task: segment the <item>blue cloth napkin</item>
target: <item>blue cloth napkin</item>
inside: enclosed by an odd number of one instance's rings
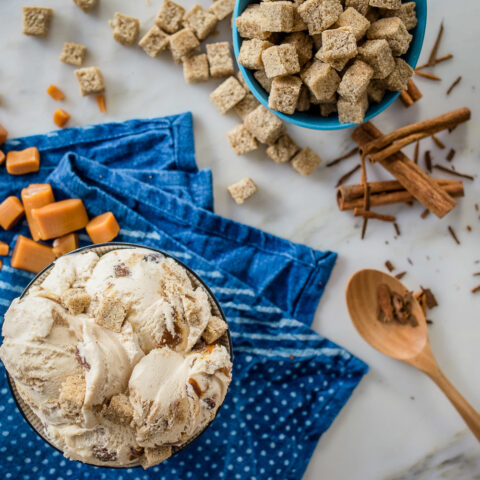
[[[191,114],[148,120],[137,120],[71,129],[7,141],[4,151],[36,146],[41,152],[41,171],[35,174],[15,178],[4,173],[0,177],[1,197],[19,194],[20,189],[30,183],[51,182],[57,199],[76,197],[82,198],[91,217],[112,210],[122,227],[117,240],[150,245],[172,254],[197,272],[212,289],[227,316],[234,346],[233,380],[224,405],[208,430],[189,447],[162,464],[145,471],[140,468],[118,470],[88,466],[67,460],[38,437],[21,417],[10,394],[3,367],[0,374],[0,473],[3,478],[46,479],[115,479],[119,480],[176,479],[301,479],[321,433],[327,429],[368,369],[363,362],[309,328],[317,306],[335,262],[336,254],[328,251],[322,252],[281,239],[214,214],[211,171],[198,171],[195,161]],[[0,274],[0,313],[4,313],[11,300],[20,294],[32,275],[11,268],[6,258]],[[18,233],[29,235],[25,222],[13,232],[0,232],[0,238],[13,248]],[[81,243],[88,243],[88,236],[80,234]]]

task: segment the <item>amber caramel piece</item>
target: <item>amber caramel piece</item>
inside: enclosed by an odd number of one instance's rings
[[[68,253],[78,248],[79,245],[78,234],[74,233],[70,233],[58,238],[53,241],[53,251],[56,257],[59,257]]]
[[[24,214],[24,209],[21,202],[18,198],[14,196],[10,196],[3,201],[0,205],[0,225],[6,230],[8,230],[14,226],[20,219]]]
[[[81,199],[70,199],[52,203],[39,208],[32,209],[32,216],[37,223],[39,231],[40,239],[45,240],[56,238],[83,228],[87,225],[88,221],[87,213]]]
[[[110,242],[118,235],[120,227],[114,216],[112,212],[106,212],[94,218],[87,224],[86,228],[87,232],[91,239],[94,244]]]
[[[6,164],[7,172],[12,175],[21,175],[38,171],[40,166],[40,157],[38,149],[35,147],[30,147],[21,151],[11,151],[7,153]]]
[[[0,166],[3,165],[4,162],[6,157],[3,151],[0,151]]]
[[[66,97],[65,96],[63,92],[56,86],[52,84],[48,87],[47,92],[53,99],[57,101],[62,100]]]
[[[9,251],[9,246],[7,243],[0,241],[0,256],[4,256],[8,255]]]
[[[71,117],[69,113],[62,109],[58,109],[54,112],[53,119],[54,123],[59,127],[62,128],[67,124]]]
[[[1,124],[0,127],[0,145],[2,145],[6,140],[8,136],[8,132]]]
[[[32,184],[21,190],[21,197],[25,211],[28,225],[33,239],[37,242],[40,238],[39,228],[31,213],[32,209],[42,207],[55,201],[52,189],[50,184]]]
[[[38,273],[49,264],[55,260],[55,256],[51,247],[38,243],[19,234],[12,255],[10,263],[12,267],[28,271],[34,273]]]
[[[98,95],[96,98],[99,109],[101,113],[106,113],[106,102],[105,95]]]

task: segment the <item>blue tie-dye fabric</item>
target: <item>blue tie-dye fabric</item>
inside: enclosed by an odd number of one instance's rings
[[[142,480],[204,479],[301,479],[321,433],[327,429],[367,370],[366,365],[346,351],[310,329],[314,313],[335,262],[336,254],[328,251],[322,252],[281,239],[214,214],[211,175],[209,170],[198,171],[195,161],[191,114],[170,117],[90,126],[7,141],[4,151],[35,146],[41,151],[41,169],[39,173],[16,177],[0,174],[1,197],[19,194],[21,188],[31,183],[50,182],[57,198],[82,197],[90,216],[113,210],[122,228],[117,241],[134,242],[159,248],[175,256],[197,272],[216,295],[227,317],[233,340],[234,358],[233,380],[224,405],[208,430],[189,447],[162,464],[145,471],[140,468],[119,470],[89,466],[67,460],[39,438],[22,418],[11,396],[3,367],[0,376],[0,473],[4,478],[46,480],[91,479]],[[20,294],[32,275],[11,268],[6,258],[0,274],[0,307],[2,315],[12,299]],[[25,222],[13,231],[0,231],[0,239],[13,246],[18,233],[29,235]],[[86,245],[88,237],[81,233],[80,242]]]

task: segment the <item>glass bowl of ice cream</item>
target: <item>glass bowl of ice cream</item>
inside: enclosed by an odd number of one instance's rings
[[[231,378],[233,356],[230,336],[225,317],[213,294],[197,275],[178,260],[159,250],[132,244],[110,243],[82,248],[58,259],[35,277],[20,297],[14,300],[5,315],[0,357],[6,368],[12,393],[23,416],[38,435],[68,458],[92,465],[118,468],[147,467],[159,464],[194,441],[214,419],[225,398]]]

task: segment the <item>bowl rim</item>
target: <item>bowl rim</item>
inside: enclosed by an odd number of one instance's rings
[[[227,336],[228,351],[232,365],[234,361],[233,346],[229,327],[227,319],[216,297],[208,286],[197,273],[174,256],[160,249],[140,244],[128,242],[109,242],[105,243],[94,244],[81,247],[62,256],[67,256],[96,248],[107,247],[119,247],[123,249],[136,248],[143,248],[163,255],[174,260],[189,272],[207,292],[210,298],[214,303],[221,317],[227,326],[227,331],[223,334]],[[7,381],[10,391],[18,410],[26,422],[38,437],[54,449],[63,455],[63,451],[41,435],[27,417],[17,398],[18,392],[14,384],[14,380],[5,368]],[[216,418],[226,400],[224,400],[218,408],[214,416],[196,436],[188,440],[185,444],[178,447],[167,460],[176,455],[188,447],[203,435]],[[42,275],[52,269],[57,259],[56,259],[37,273],[24,289],[19,298],[24,298],[28,291]],[[85,465],[101,468],[122,470],[125,469],[141,468],[141,464],[125,465],[120,466],[114,465],[100,465],[86,462],[79,460],[70,460],[77,461]],[[226,389],[225,399],[228,392],[231,381]]]
[[[239,35],[235,20],[245,9],[249,4],[260,3],[256,0],[247,0],[244,7],[240,13],[240,5],[244,0],[236,0],[233,14],[232,29],[232,33],[233,47],[235,59],[240,72],[250,91],[262,105],[281,119],[289,123],[297,126],[314,130],[323,130],[328,131],[344,129],[352,127],[357,127],[361,124],[349,123],[340,123],[337,116],[337,121],[332,123],[323,123],[320,115],[313,120],[306,120],[296,117],[296,112],[291,115],[269,109],[268,104],[268,95],[261,86],[257,85],[257,81],[252,79],[253,75],[252,71],[239,64],[238,57],[241,43],[244,39]],[[418,20],[414,37],[406,55],[409,55],[407,62],[414,70],[422,51],[425,34],[427,19],[427,0],[414,0],[417,6],[421,3],[421,7],[424,14]],[[384,111],[399,97],[401,92],[393,92],[389,91],[381,102],[373,105],[374,111],[369,112],[372,108],[369,104],[363,123],[370,121]],[[410,51],[413,45],[414,49]]]

